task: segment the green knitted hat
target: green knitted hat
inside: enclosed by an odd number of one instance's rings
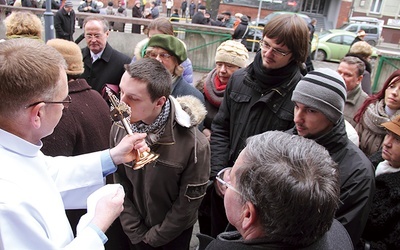
[[[148,47],[158,47],[163,49],[167,51],[178,59],[178,63],[180,64],[187,59],[187,54],[186,49],[182,42],[177,38],[171,35],[161,34],[156,34],[158,35],[153,35],[150,39],[148,43]]]

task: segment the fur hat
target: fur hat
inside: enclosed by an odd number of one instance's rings
[[[150,39],[148,43],[148,48],[151,47],[158,47],[163,49],[167,51],[178,59],[178,64],[180,64],[187,59],[187,54],[186,49],[183,43],[177,38],[171,35],[161,34],[156,34],[158,35],[153,35]]]
[[[365,37],[366,36],[366,32],[364,30],[360,30],[357,32],[357,36],[360,37]]]
[[[199,5],[199,10],[206,10],[206,6],[202,5],[200,7]]]
[[[73,7],[73,4],[71,0],[67,0],[64,5],[66,7]]]
[[[391,121],[380,124],[388,130],[399,136],[400,136],[400,115],[394,117]]]
[[[246,65],[249,57],[248,52],[248,51],[244,45],[238,42],[232,40],[228,40],[224,42],[217,48],[215,59],[216,62],[223,62],[235,65],[242,68],[247,66]]]
[[[343,115],[343,111],[347,95],[345,82],[341,76],[336,71],[326,68],[322,68],[308,73],[297,85],[293,93],[292,101],[297,102],[317,110],[324,114],[327,118],[335,124],[338,122]]]
[[[66,74],[70,75],[79,75],[83,73],[84,71],[83,59],[80,47],[75,43],[71,41],[69,41],[62,39],[52,39],[47,42],[47,46],[48,45],[54,48],[62,55],[65,60],[67,64]]]

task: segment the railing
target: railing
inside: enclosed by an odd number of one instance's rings
[[[374,71],[374,75],[372,88],[372,92],[375,93],[380,91],[385,80],[395,71],[399,69],[400,69],[400,59],[398,56],[394,56],[380,55],[379,58],[377,66]]]
[[[211,71],[215,66],[215,61],[214,61],[216,49],[223,41],[231,39],[232,29],[220,27],[194,24],[182,22],[171,22],[178,37],[185,42],[188,52],[188,56],[191,60],[193,65],[193,69],[197,71]],[[118,32],[110,32],[109,41],[112,47],[125,54],[132,57],[134,48],[138,41],[144,38],[144,35],[132,34],[127,32],[128,28],[125,28],[126,33]],[[129,24],[147,25],[153,20],[149,19],[127,17],[120,17],[109,15],[104,15],[104,18],[109,21],[118,22]],[[0,20],[4,20],[6,11],[30,11],[39,16],[43,16],[45,9],[35,8],[16,7],[3,5],[0,5]],[[94,14],[78,12],[75,12],[77,19],[100,14]],[[4,38],[4,29],[2,21],[0,24],[0,38]],[[83,32],[78,27],[75,32],[74,36],[78,36]],[[79,46],[85,46],[83,41]],[[55,13],[56,9],[51,11]]]

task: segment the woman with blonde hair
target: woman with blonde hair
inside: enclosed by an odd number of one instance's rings
[[[13,11],[4,21],[6,29],[6,39],[23,38],[28,38],[42,40],[42,33],[43,27],[40,19],[34,14],[30,12],[26,11]]]

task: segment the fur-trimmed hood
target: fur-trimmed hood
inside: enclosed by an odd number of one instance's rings
[[[204,119],[207,113],[206,109],[203,103],[197,98],[193,96],[188,95],[186,96],[182,96],[175,98],[170,95],[170,100],[175,103],[176,111],[176,120],[180,125],[188,128],[196,126],[200,124]]]

